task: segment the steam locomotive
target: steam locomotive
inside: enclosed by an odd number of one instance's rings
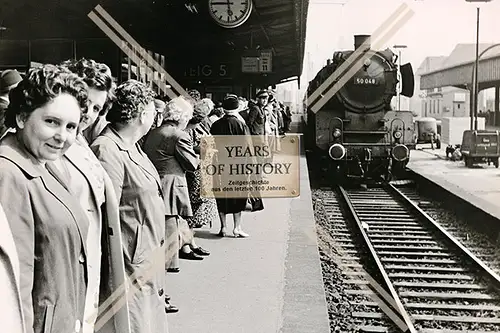
[[[333,176],[338,180],[345,180],[350,178],[390,180],[395,173],[404,169],[410,158],[410,150],[415,148],[413,116],[411,111],[392,110],[391,101],[397,93],[397,84],[401,81],[401,95],[412,97],[414,89],[414,79],[413,70],[410,63],[400,66],[398,81],[397,55],[390,50],[376,51],[371,49],[370,35],[354,35],[355,51],[337,51],[309,84],[305,99],[313,99],[312,103],[304,104],[306,111],[304,134],[306,149],[315,160],[314,165],[320,166],[324,175]],[[348,79],[337,91],[329,98],[328,93],[342,78],[342,74],[330,84],[324,84],[337,69],[343,72]],[[316,110],[314,106],[322,99],[327,99],[326,103]]]

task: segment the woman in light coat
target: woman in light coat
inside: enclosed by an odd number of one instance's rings
[[[159,176],[154,166],[137,143],[150,129],[156,116],[153,92],[144,84],[134,80],[129,80],[120,85],[116,90],[116,98],[107,115],[109,124],[93,143],[91,147],[112,181],[116,196],[119,202],[120,219],[123,244],[123,252],[126,271],[132,284],[128,301],[131,333],[164,333],[168,331],[165,309],[164,279],[165,245],[165,234],[163,196]]]
[[[117,291],[126,284],[126,278],[122,248],[121,230],[118,212],[118,204],[111,180],[91,150],[82,132],[94,124],[107,103],[114,87],[113,79],[106,69],[108,67],[91,60],[81,59],[77,61],[67,61],[63,65],[84,80],[88,87],[88,104],[81,121],[75,143],[65,153],[59,160],[46,164],[48,168],[61,183],[76,198],[87,213],[89,224],[87,241],[88,255],[88,285],[85,308],[85,318],[83,324],[83,333],[106,332],[130,332],[127,304],[126,303],[114,314],[103,304],[112,294],[118,291],[120,297],[126,297],[125,289]],[[99,305],[101,305],[101,320],[97,320]]]
[[[32,69],[23,80],[10,94],[10,104],[6,114],[6,126],[16,128],[16,133],[8,134],[0,143],[0,201],[12,231],[20,261],[20,279],[21,297],[27,333],[64,333],[81,331],[85,301],[88,252],[86,242],[88,219],[79,204],[46,168],[47,162],[58,159],[74,143],[82,111],[87,105],[87,86],[79,77],[64,69],[50,65]]]
[[[20,287],[20,275],[19,260],[15,246],[14,240],[3,209],[0,204],[0,310],[0,321],[5,332],[14,333],[25,333],[24,321],[24,317],[22,309]]]

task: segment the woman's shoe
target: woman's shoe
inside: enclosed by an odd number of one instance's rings
[[[179,311],[178,307],[175,306],[167,302],[165,302],[165,312],[168,313],[175,313]]]
[[[180,272],[180,268],[169,268],[168,267],[167,272],[174,273],[178,273]]]
[[[237,238],[248,238],[250,235],[240,230],[239,231],[237,230],[233,230],[234,237]]]
[[[217,236],[222,237],[226,237],[226,235],[227,235],[225,230],[223,229],[221,229],[219,233],[218,232]]]
[[[210,254],[210,252],[209,251],[204,249],[201,247],[197,247],[195,248],[191,248],[194,253],[201,256],[209,256]]]
[[[193,252],[185,253],[187,252],[180,251],[179,254],[179,258],[183,259],[192,260],[203,260],[204,258]]]

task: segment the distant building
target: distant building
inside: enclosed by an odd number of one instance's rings
[[[424,117],[432,117],[438,119],[445,117],[466,117],[470,116],[470,93],[468,89],[463,89],[455,87],[445,87],[430,89],[424,91],[420,90],[420,78],[422,74],[438,70],[438,69],[451,67],[468,62],[475,56],[475,44],[457,44],[449,56],[436,56],[426,57],[415,73],[415,94],[420,105],[420,114]],[[478,111],[487,111],[486,98],[486,91],[480,91],[478,97]],[[491,44],[480,44],[480,50],[484,49]]]

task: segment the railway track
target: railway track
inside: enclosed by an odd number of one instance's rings
[[[394,186],[363,189],[348,189],[340,188],[340,193],[359,229],[384,282],[394,301],[393,306],[409,328],[408,332],[438,333],[479,332],[500,332],[500,296],[496,290],[500,285],[500,277],[490,269]],[[366,312],[374,319],[387,319],[385,315],[375,310]],[[365,306],[379,307],[378,302],[364,302]],[[360,279],[360,285],[367,282]]]
[[[404,323],[398,318],[396,324],[393,319],[398,315],[389,316],[379,305],[383,302],[378,294],[380,290],[373,290],[372,285],[376,284],[369,280],[369,274],[364,270],[365,264],[362,259],[366,254],[366,250],[361,243],[354,240],[360,235],[356,227],[346,216],[346,208],[340,193],[324,188],[321,192],[321,210],[327,220],[329,232],[319,225],[318,228],[320,245],[324,252],[328,245],[321,246],[321,242],[332,245],[336,253],[331,255],[331,259],[341,268],[343,282],[345,287],[344,291],[350,299],[350,312],[348,320],[355,328],[354,332],[379,333],[398,332],[397,325],[404,327]],[[395,312],[391,310],[392,315]]]

